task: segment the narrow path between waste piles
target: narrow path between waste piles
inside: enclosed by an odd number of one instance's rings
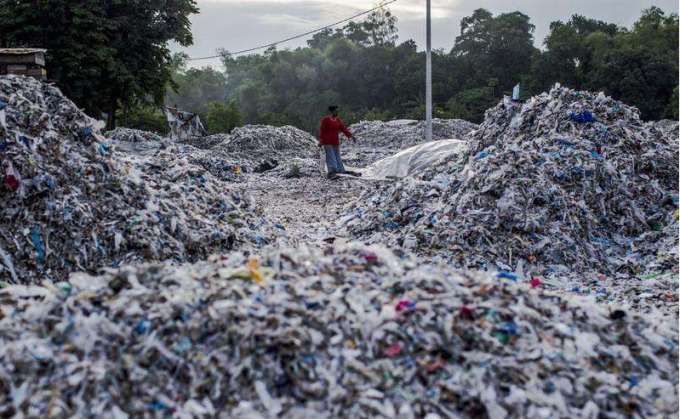
[[[291,240],[290,245],[297,247],[304,244],[310,247],[324,247],[328,243],[323,240],[329,240],[334,237],[334,231],[333,222],[342,216],[343,207],[359,197],[367,183],[359,179],[344,177],[338,180],[331,181],[322,177],[306,177],[298,179],[285,179],[264,175],[251,175],[247,183],[247,187],[255,200],[264,209],[264,218],[274,223],[279,223],[285,227],[287,235]]]

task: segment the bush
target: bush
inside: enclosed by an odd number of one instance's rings
[[[233,100],[227,104],[216,102],[208,102],[206,105],[207,111],[205,117],[205,127],[209,135],[220,133],[230,133],[233,129],[244,125],[244,119],[238,108],[236,101]]]
[[[404,115],[404,119],[423,120],[427,119],[426,118],[426,106],[424,105],[421,105],[413,107],[411,109],[407,110],[405,114]]]
[[[117,115],[117,126],[146,131],[155,132],[162,135],[167,135],[170,131],[165,114],[160,110],[152,108],[139,108],[126,111]]]
[[[268,125],[278,127],[289,125],[295,126],[299,128],[301,125],[299,119],[287,111],[282,113],[268,111],[257,115],[253,121],[254,124],[263,125]]]
[[[455,118],[463,119],[471,122],[478,123],[482,122],[485,111],[497,103],[497,99],[494,98],[489,87],[482,87],[462,91],[457,94],[447,102],[446,117],[454,119]]]
[[[372,109],[364,109],[354,112],[347,113],[344,117],[341,117],[346,125],[350,125],[362,121],[388,121],[394,119],[394,115],[388,110],[382,110],[374,108]]]

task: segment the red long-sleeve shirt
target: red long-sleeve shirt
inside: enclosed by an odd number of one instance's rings
[[[339,133],[340,131],[349,138],[353,137],[353,135],[339,118],[332,118],[330,115],[323,118],[320,125],[319,134],[320,139],[323,145],[332,146],[340,146],[339,137]]]

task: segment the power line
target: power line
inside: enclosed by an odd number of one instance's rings
[[[325,26],[320,28],[279,41],[256,47],[231,53],[228,55],[238,55],[270,47],[293,40],[307,36],[346,22],[361,16],[365,15],[397,1],[399,0],[390,0],[371,9],[334,23]],[[194,61],[210,59],[222,57],[222,54],[220,54],[211,56],[195,58],[190,58],[189,61]]]

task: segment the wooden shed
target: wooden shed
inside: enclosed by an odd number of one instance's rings
[[[45,80],[47,77],[45,57],[47,50],[34,48],[0,48],[0,74],[12,74],[23,75]]]

